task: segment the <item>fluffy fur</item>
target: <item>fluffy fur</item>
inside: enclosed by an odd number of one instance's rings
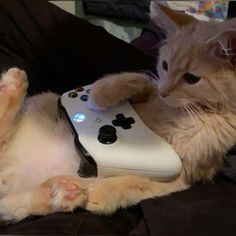
[[[182,159],[183,167],[181,174],[174,180],[167,182],[159,182],[139,176],[123,176],[111,177],[103,179],[93,178],[84,179],[77,176],[77,170],[80,163],[74,148],[73,139],[69,129],[64,121],[58,118],[57,109],[57,95],[50,93],[41,94],[24,100],[27,87],[27,77],[25,72],[16,68],[12,68],[2,75],[0,83],[0,196],[0,212],[2,219],[19,221],[31,214],[42,215],[57,211],[70,211],[79,206],[98,214],[110,214],[120,207],[126,207],[139,202],[144,199],[166,195],[178,191],[186,189],[195,182],[211,180],[223,164],[224,156],[228,149],[235,143],[236,135],[236,81],[234,60],[235,56],[232,42],[236,36],[234,19],[221,23],[209,22],[200,22],[191,17],[157,5],[153,2],[151,6],[151,14],[154,22],[166,31],[167,37],[160,50],[157,66],[160,79],[156,86],[146,75],[134,73],[124,73],[107,76],[95,82],[90,97],[90,105],[103,110],[121,101],[129,99],[140,116],[149,127],[172,145]]]

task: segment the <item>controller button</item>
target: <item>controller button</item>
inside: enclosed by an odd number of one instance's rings
[[[74,98],[78,96],[77,92],[71,92],[67,95],[71,98]]]
[[[131,117],[127,117],[127,118],[122,114],[117,114],[116,117],[117,118],[113,120],[112,123],[115,126],[120,126],[124,129],[128,129],[132,128],[131,124],[135,123],[135,120]]]
[[[101,123],[102,121],[102,119],[98,117],[97,116],[94,120],[95,123]]]
[[[92,90],[88,89],[86,90],[86,94],[90,94],[90,91]]]
[[[81,92],[84,91],[84,88],[82,87],[78,87],[74,90],[77,92]]]
[[[86,115],[83,113],[76,113],[72,116],[72,120],[77,123],[81,123],[82,122],[86,119]]]
[[[82,95],[80,98],[81,101],[87,101],[88,99],[88,95]]]
[[[99,129],[99,133],[98,138],[99,142],[103,143],[104,144],[110,144],[114,143],[117,139],[116,133],[116,129],[113,126],[109,125],[105,125],[103,126]]]

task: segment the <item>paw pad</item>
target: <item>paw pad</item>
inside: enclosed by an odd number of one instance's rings
[[[52,192],[51,196],[52,198],[51,202],[54,209],[65,210],[73,210],[75,207],[84,205],[87,199],[87,195],[86,188],[82,182],[82,181],[77,178],[73,178],[69,179],[70,178],[62,178],[57,181],[54,182],[52,186]]]

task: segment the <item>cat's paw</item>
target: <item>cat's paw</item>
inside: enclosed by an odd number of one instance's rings
[[[108,108],[113,106],[122,101],[127,99],[127,96],[125,95],[126,91],[125,88],[120,88],[120,84],[123,82],[118,79],[122,76],[118,74],[116,75],[109,75],[101,79],[96,81],[93,85],[92,90],[91,88],[90,94],[87,105],[90,109],[103,111],[108,109]]]
[[[110,106],[115,105],[113,104],[117,102],[114,102],[115,97],[111,98],[112,97],[108,94],[112,93],[112,89],[110,85],[109,86],[109,81],[107,81],[107,78],[103,78],[103,79],[96,81],[93,85],[92,89],[91,89],[89,98],[87,103],[87,107],[90,109],[94,110],[103,111],[107,110]]]
[[[85,182],[81,178],[69,176],[58,176],[60,177],[55,177],[48,183],[47,184],[51,185],[51,197],[50,204],[53,209],[57,211],[71,211],[77,207],[84,207],[86,203],[87,199],[87,186]]]
[[[7,71],[7,72],[2,74],[0,82],[0,94],[3,95],[10,97],[12,97],[17,96],[21,94],[25,94],[26,91],[28,86],[28,82],[26,72],[17,68],[12,68]]]
[[[122,73],[120,74],[109,75],[95,82],[91,90],[88,102],[88,107],[91,109],[101,110],[105,110],[110,107],[115,105],[120,102],[127,100],[131,100],[133,102],[145,102],[152,96],[156,93],[157,87],[146,75],[138,73]]]
[[[112,199],[109,195],[110,194],[105,192],[99,191],[94,191],[90,193],[89,192],[88,200],[86,204],[85,209],[93,213],[98,214],[103,214],[108,215],[106,214],[111,214],[117,210],[118,208],[116,199]]]
[[[114,180],[116,179],[112,178],[106,178],[101,181],[98,181],[91,185],[88,191],[88,199],[86,203],[85,209],[94,213],[99,214],[111,214],[121,207],[125,207],[125,205],[120,205],[123,200],[122,193],[123,195],[121,188],[117,186]]]

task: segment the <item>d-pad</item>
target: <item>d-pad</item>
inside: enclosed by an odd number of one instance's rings
[[[131,124],[135,123],[135,120],[131,117],[127,117],[127,118],[122,114],[117,114],[116,117],[117,118],[113,120],[112,123],[115,126],[120,126],[124,129],[129,129],[131,128]]]

